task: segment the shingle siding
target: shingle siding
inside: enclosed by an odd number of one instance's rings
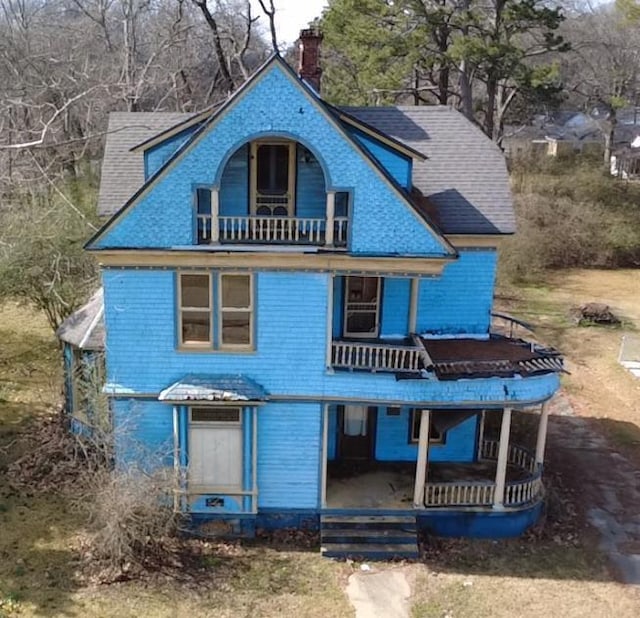
[[[258,507],[307,508],[318,508],[320,492],[321,438],[322,409],[320,403],[270,403],[258,411]]]
[[[291,80],[282,67],[274,63],[245,95],[241,97],[181,155],[128,211],[125,217],[118,219],[94,245],[98,248],[166,248],[193,244],[192,186],[198,184],[217,185],[228,154],[246,142],[268,134],[290,137],[304,143],[312,144],[314,153],[324,162],[329,187],[336,190],[354,190],[351,217],[351,252],[355,254],[392,254],[439,255],[447,254],[449,250],[416,212],[407,204],[345,135],[330,122]],[[269,128],[265,132],[265,121]]]

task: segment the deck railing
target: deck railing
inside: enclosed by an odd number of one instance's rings
[[[350,369],[356,369],[386,372],[417,372],[422,368],[420,353],[417,347],[388,344],[333,341],[332,346],[332,364],[333,368]]]
[[[465,481],[459,482],[427,483],[425,486],[425,506],[430,507],[461,506],[489,506],[493,504],[495,497],[495,481]],[[528,450],[516,445],[509,445],[507,462],[530,474],[528,478],[516,481],[509,481],[505,482],[504,506],[512,507],[530,503],[541,495],[543,488],[540,469],[537,469],[534,458]],[[481,447],[481,459],[496,460],[500,443],[494,440],[483,440]]]
[[[215,241],[222,243],[269,243],[323,245],[327,244],[326,218],[292,217],[270,215],[234,216],[217,216],[217,236],[214,232],[215,218],[208,214],[199,214],[197,218],[199,244],[206,244]],[[343,247],[347,245],[348,225],[348,217],[334,217],[332,246]]]

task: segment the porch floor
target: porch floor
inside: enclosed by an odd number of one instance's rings
[[[390,510],[413,509],[415,463],[399,463],[344,461],[328,463],[327,475],[326,503],[328,508],[386,509]],[[429,463],[427,482],[494,482],[496,471],[496,461],[483,461],[472,463]],[[528,475],[517,466],[509,465],[507,469],[507,482],[527,479]]]

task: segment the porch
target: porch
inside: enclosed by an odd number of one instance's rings
[[[357,462],[329,462],[327,473],[326,509],[366,509],[386,511],[413,510],[416,467],[413,463]],[[496,496],[498,441],[485,440],[482,444],[481,460],[471,463],[435,462],[428,465],[428,479],[425,484],[424,507],[429,508],[464,507],[492,507]],[[541,469],[535,465],[534,457],[525,449],[510,444],[505,476],[504,507],[520,507],[536,502],[542,495]]]

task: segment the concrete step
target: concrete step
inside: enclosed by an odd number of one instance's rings
[[[348,558],[358,560],[388,560],[400,558],[412,559],[420,557],[415,541],[412,543],[389,543],[385,544],[357,543],[322,543],[321,552],[323,556],[330,558]]]

